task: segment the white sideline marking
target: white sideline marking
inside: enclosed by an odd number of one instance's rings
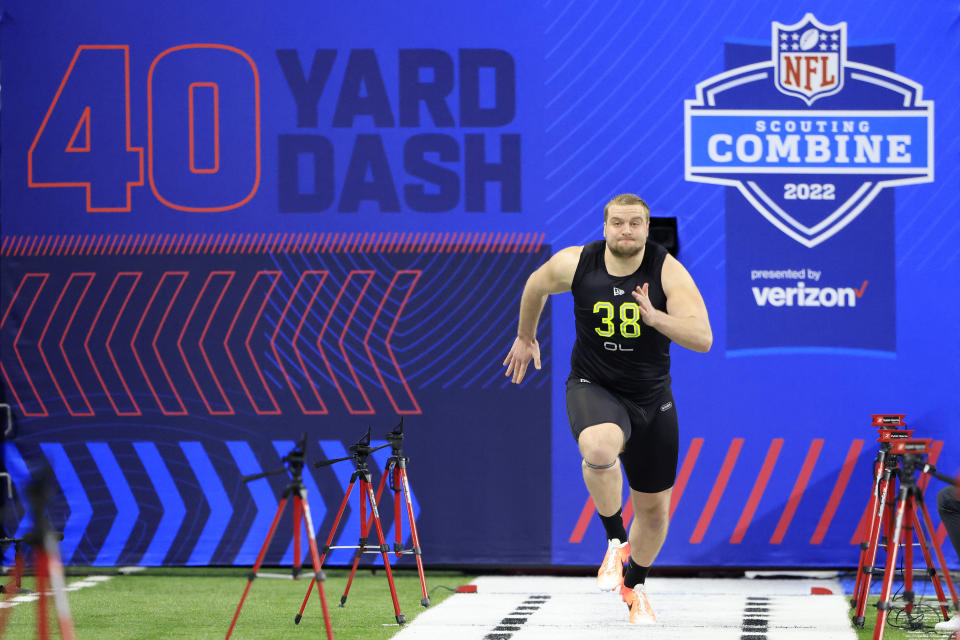
[[[140,566],[124,566],[117,569],[118,573],[122,575],[126,575],[140,572],[144,571],[148,567]]]
[[[69,592],[76,591],[80,589],[95,586],[111,579],[111,576],[91,576],[69,583],[65,586],[64,591]],[[9,608],[27,602],[33,602],[39,600],[39,595],[36,593],[32,593],[10,597],[0,603],[0,608]],[[44,595],[50,598],[54,597],[53,591],[47,590]]]
[[[857,640],[849,621],[847,600],[836,580],[769,580],[654,578],[648,581],[647,592],[659,623],[652,626],[629,625],[627,611],[618,593],[597,591],[594,578],[489,576],[476,579],[477,594],[457,594],[422,613],[395,636],[395,640],[482,640],[486,638],[518,640],[615,640],[619,638],[706,640],[741,640],[741,636],[759,634],[743,627],[746,605],[768,608],[765,614],[747,613],[752,620],[761,615],[769,622],[763,634],[767,640]],[[536,595],[549,596],[534,610],[517,608]],[[829,588],[835,595],[810,595],[813,586]],[[748,601],[748,596],[769,598],[766,602]],[[504,618],[522,618],[523,622],[503,623]]]

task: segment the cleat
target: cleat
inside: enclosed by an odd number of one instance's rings
[[[639,584],[631,589],[621,586],[620,590],[623,601],[629,606],[629,622],[632,624],[645,624],[647,625],[656,624],[657,621],[646,594],[644,584]]]
[[[938,631],[960,631],[960,614],[958,614],[948,620],[937,623],[934,628]]]
[[[623,581],[624,565],[629,559],[630,550],[627,542],[622,543],[617,539],[610,539],[608,543],[608,547],[597,577],[597,586],[602,591],[614,591],[621,587]]]

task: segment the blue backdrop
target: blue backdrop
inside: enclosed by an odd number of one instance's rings
[[[31,527],[22,497],[31,476],[50,465],[60,489],[49,508],[68,564],[251,564],[278,505],[282,476],[243,484],[241,476],[278,468],[300,434],[308,433],[310,461],[340,457],[369,427],[380,442],[402,415],[424,560],[435,564],[592,565],[603,555],[603,533],[580,477],[579,457],[566,424],[563,391],[574,334],[570,296],[552,297],[538,329],[545,366],[517,388],[504,382],[501,363],[514,335],[520,293],[527,275],[557,249],[600,238],[603,204],[616,193],[637,192],[657,216],[677,218],[680,254],[708,303],[715,340],[707,356],[673,348],[673,386],[681,422],[681,450],[671,529],[660,565],[838,566],[854,564],[876,443],[870,413],[902,412],[919,436],[932,437],[941,471],[959,471],[956,328],[960,227],[950,214],[958,200],[957,9],[951,3],[867,2],[628,2],[306,3],[166,3],[149,7],[104,0],[77,5],[7,2],[2,15],[2,238],[0,242],[0,374],[16,422],[3,447],[15,489],[2,519],[9,534]],[[305,476],[318,533],[325,538],[351,478],[345,462]],[[266,561],[291,561],[289,515]],[[348,544],[360,534],[354,493],[339,542]],[[388,454],[375,455],[375,483]]]

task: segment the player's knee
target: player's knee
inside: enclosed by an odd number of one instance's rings
[[[608,446],[602,443],[588,443],[581,446],[581,453],[584,462],[584,466],[589,470],[600,471],[615,467],[618,457],[618,450],[614,447]]]
[[[613,424],[606,423],[589,427],[582,431],[578,439],[578,443],[582,457],[590,468],[614,466],[622,446],[623,438],[622,432],[619,427]]]
[[[638,517],[648,526],[654,528],[665,527],[669,521],[669,500],[658,500],[656,501],[646,501],[640,504],[634,504],[634,510]]]

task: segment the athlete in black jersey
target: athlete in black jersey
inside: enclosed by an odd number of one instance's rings
[[[505,360],[506,374],[515,383],[522,382],[531,359],[540,370],[539,346],[534,332],[548,295],[571,291],[574,297],[576,333],[567,388],[567,412],[582,458],[583,478],[608,535],[608,550],[598,574],[598,585],[605,590],[619,590],[630,608],[630,622],[651,623],[656,621],[643,587],[646,576],[666,537],[678,454],[677,416],[671,391],[669,346],[672,341],[697,352],[708,352],[713,341],[706,307],[694,281],[684,267],[658,244],[649,241],[649,208],[639,196],[625,193],[612,199],[604,208],[603,240],[560,250],[529,277],[522,295],[517,337]],[[628,481],[635,516],[628,537],[621,518],[622,467]],[[624,576],[623,563],[630,561]]]

